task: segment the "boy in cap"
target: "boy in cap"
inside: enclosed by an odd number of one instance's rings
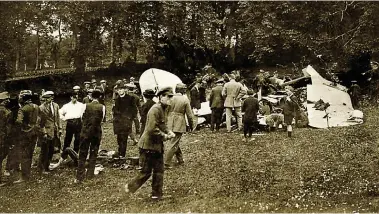
[[[92,79],[91,82],[91,87],[89,88],[94,89],[97,87],[97,80],[96,79]]]
[[[85,105],[85,109],[82,118],[82,127],[80,135],[80,139],[79,156],[77,172],[75,183],[81,183],[84,179],[86,177],[90,179],[94,177],[94,172],[96,163],[96,159],[98,152],[102,136],[102,129],[101,124],[105,117],[105,106],[98,102],[101,95],[101,90],[94,90],[92,94],[92,102]],[[90,153],[89,158],[89,163],[88,167],[87,174],[85,175],[85,164],[88,153]]]
[[[142,168],[138,175],[132,179],[129,183],[125,185],[125,193],[134,193],[149,179],[151,175],[153,176],[152,185],[152,199],[157,200],[161,198],[163,194],[164,161],[163,156],[164,149],[163,142],[176,136],[172,131],[169,130],[166,124],[166,116],[165,112],[167,107],[169,106],[173,96],[173,89],[170,87],[166,87],[159,90],[157,94],[159,102],[152,107],[148,113],[145,129],[139,141],[138,145],[140,149],[140,155],[144,161],[142,164]]]
[[[59,108],[58,104],[53,101],[54,92],[50,91],[46,91],[42,96],[45,98],[45,102],[40,105],[41,125],[43,135],[43,139],[41,143],[41,151],[39,159],[39,166],[38,166],[40,174],[46,174],[50,171],[49,167],[54,153],[54,149],[55,145],[59,146],[60,150],[60,137],[62,133],[62,125],[60,121],[59,112]]]
[[[216,85],[212,90],[210,95],[209,104],[210,107],[212,111],[211,118],[211,131],[214,131],[214,127],[216,126],[216,131],[219,131],[220,125],[222,122],[222,116],[224,108],[224,100],[222,94],[224,79],[220,79],[216,81]]]
[[[244,123],[244,136],[246,141],[247,139],[247,134],[249,134],[249,138],[251,138],[253,130],[256,129],[257,123],[258,123],[257,116],[259,109],[259,105],[258,100],[252,95],[254,95],[254,91],[250,89],[247,90],[247,95],[249,96],[244,102],[242,106],[242,112],[244,112],[243,125]]]
[[[3,162],[8,155],[10,143],[8,137],[10,133],[11,127],[12,112],[6,108],[6,106],[9,102],[9,97],[7,92],[4,92],[0,93],[0,186],[4,186],[5,184],[6,183],[2,183],[1,176],[2,178],[2,170]]]

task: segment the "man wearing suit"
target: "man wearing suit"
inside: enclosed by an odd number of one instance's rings
[[[139,101],[137,97],[128,92],[128,93],[124,90],[126,89],[124,85],[119,85],[118,92],[119,96],[115,100],[115,104],[113,108],[113,126],[114,134],[117,135],[118,150],[119,156],[124,157],[126,156],[127,144],[128,137],[132,131],[132,124],[135,117],[137,117]]]
[[[77,173],[75,183],[82,183],[85,177],[85,164],[88,153],[90,151],[89,160],[89,164],[86,177],[90,179],[94,177],[94,173],[96,162],[96,160],[101,140],[102,134],[102,129],[101,124],[105,117],[105,106],[98,102],[101,95],[101,91],[97,89],[93,91],[92,96],[93,99],[91,103],[86,104],[83,116],[82,117],[82,127],[80,137],[79,157],[78,164]]]
[[[222,96],[223,85],[224,81],[223,79],[220,79],[216,81],[216,85],[212,90],[210,96],[209,104],[212,111],[211,118],[211,131],[214,131],[214,127],[216,126],[216,131],[219,131],[220,125],[222,121],[222,116],[224,108],[224,100]]]
[[[195,119],[191,110],[190,102],[186,96],[184,96],[186,89],[186,85],[182,83],[178,83],[176,86],[176,94],[174,95],[170,105],[168,108],[168,119],[167,123],[168,129],[174,132],[175,136],[170,142],[168,148],[168,152],[166,156],[165,163],[165,168],[171,168],[171,162],[174,155],[175,155],[179,165],[184,163],[182,153],[179,144],[180,140],[182,136],[186,131],[186,121],[185,116],[187,116],[189,124],[191,130],[193,129],[194,119]]]
[[[22,102],[22,106],[18,113],[16,124],[20,125],[21,129],[20,136],[20,141],[17,145],[16,151],[20,152],[19,160],[21,165],[21,178],[13,183],[20,183],[29,180],[31,172],[32,158],[36,143],[39,132],[39,119],[40,109],[37,105],[32,103],[32,94],[26,94],[21,97]]]
[[[223,89],[222,94],[225,99],[224,106],[226,109],[226,117],[227,131],[231,133],[231,119],[233,112],[233,110],[237,117],[238,126],[238,129],[241,130],[242,128],[242,124],[241,103],[241,98],[246,94],[246,90],[244,88],[241,83],[235,81],[235,76],[236,75],[233,74],[229,75],[230,81],[224,85]]]
[[[47,91],[41,96],[46,99],[42,105],[41,103],[40,107],[41,127],[43,135],[43,139],[41,143],[41,152],[39,158],[39,173],[47,174],[49,170],[49,166],[54,153],[54,147],[56,143],[60,144],[60,137],[62,133],[62,125],[60,121],[59,114],[59,108],[58,104],[54,103],[53,100],[54,93],[51,91]]]

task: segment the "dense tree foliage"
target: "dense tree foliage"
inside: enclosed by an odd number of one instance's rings
[[[90,2],[0,2],[0,49],[2,64],[2,73],[7,74],[13,71],[41,69],[47,67],[63,67],[74,66],[77,72],[83,72],[86,65],[92,66],[132,62],[166,63],[174,73],[192,74],[209,62],[220,71],[224,72],[239,68],[248,68],[254,66],[282,66],[291,70],[294,66],[299,68],[310,63],[323,72],[329,72],[353,70],[367,70],[370,66],[355,66],[357,60],[362,54],[368,54],[368,59],[378,57],[379,2],[371,2],[239,2],[235,1],[193,2],[150,1],[134,2],[107,2],[94,1]]]

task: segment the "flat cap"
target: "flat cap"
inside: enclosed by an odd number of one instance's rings
[[[90,84],[90,81],[85,81],[84,84]]]
[[[80,86],[77,86],[77,85],[73,87],[73,90],[80,90]]]
[[[100,83],[106,83],[108,81],[104,80],[101,80]]]
[[[155,92],[151,89],[146,89],[143,93],[144,96],[147,97],[145,96],[150,97],[154,97],[155,96]]]
[[[28,94],[30,94],[31,96],[32,92],[31,90],[23,90],[21,91],[20,92],[21,97],[22,96]]]
[[[43,93],[42,97],[50,97],[54,95],[54,92],[52,91],[47,91]]]
[[[128,83],[126,84],[125,85],[126,88],[130,88],[133,89],[137,87],[133,84]]]
[[[91,82],[92,83],[97,83],[97,80],[96,79],[92,79]]]
[[[222,78],[220,79],[219,79],[215,82],[218,83],[224,83],[224,79]]]
[[[173,93],[173,88],[171,87],[164,87],[160,89],[159,89],[157,93],[157,96],[161,96],[159,95],[166,93],[170,96],[171,96],[175,95]]]
[[[187,89],[187,88],[186,84],[182,83],[179,83],[176,85],[176,89]]]

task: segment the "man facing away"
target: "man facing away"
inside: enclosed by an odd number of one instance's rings
[[[94,173],[96,162],[96,160],[101,140],[102,134],[102,129],[101,124],[105,117],[105,106],[98,102],[101,95],[101,90],[94,90],[92,94],[93,101],[85,105],[85,109],[82,118],[82,127],[80,137],[79,156],[77,172],[75,183],[82,183],[85,177],[89,179],[94,178]],[[85,176],[85,163],[89,151],[89,163],[87,173],[87,175]]]
[[[166,87],[159,90],[157,94],[159,102],[152,107],[148,113],[146,125],[145,129],[139,141],[138,145],[140,149],[140,154],[143,158],[142,168],[137,176],[132,179],[129,183],[125,185],[125,193],[134,193],[149,179],[151,175],[153,176],[152,185],[152,199],[157,200],[161,198],[163,194],[163,188],[164,166],[163,154],[164,150],[163,146],[163,142],[176,136],[175,134],[169,130],[166,124],[166,115],[165,113],[166,109],[170,104],[173,94],[173,89],[170,87]]]
[[[210,107],[212,111],[211,118],[211,126],[210,128],[213,132],[216,125],[216,131],[219,131],[220,125],[222,122],[222,116],[224,108],[224,100],[222,94],[224,79],[220,79],[216,81],[216,85],[212,90],[210,95],[209,104]]]
[[[249,97],[245,100],[242,106],[242,112],[245,112],[243,120],[244,126],[244,135],[246,142],[247,140],[247,134],[249,134],[248,137],[251,138],[253,130],[256,130],[257,128],[258,123],[257,116],[259,109],[259,105],[258,101],[254,96],[253,98],[254,93],[253,90],[248,89],[250,90],[246,90]]]
[[[186,92],[186,85],[182,83],[178,83],[176,86],[176,94],[174,95],[169,107],[168,108],[168,119],[167,123],[168,129],[174,132],[175,136],[170,142],[168,148],[168,153],[166,154],[165,165],[166,168],[171,168],[171,162],[174,155],[175,155],[179,165],[183,164],[184,162],[181,149],[180,150],[179,143],[182,136],[186,131],[186,121],[185,116],[187,116],[190,129],[192,130],[194,126],[194,116],[191,110],[190,102],[188,98],[184,96]]]
[[[238,129],[242,130],[242,124],[241,103],[241,98],[246,94],[246,90],[243,87],[241,83],[235,81],[235,77],[234,73],[229,75],[230,81],[224,85],[222,93],[223,97],[225,97],[224,107],[226,108],[226,117],[227,131],[231,133],[231,118],[233,114],[233,110],[234,111],[237,117],[238,127]]]

